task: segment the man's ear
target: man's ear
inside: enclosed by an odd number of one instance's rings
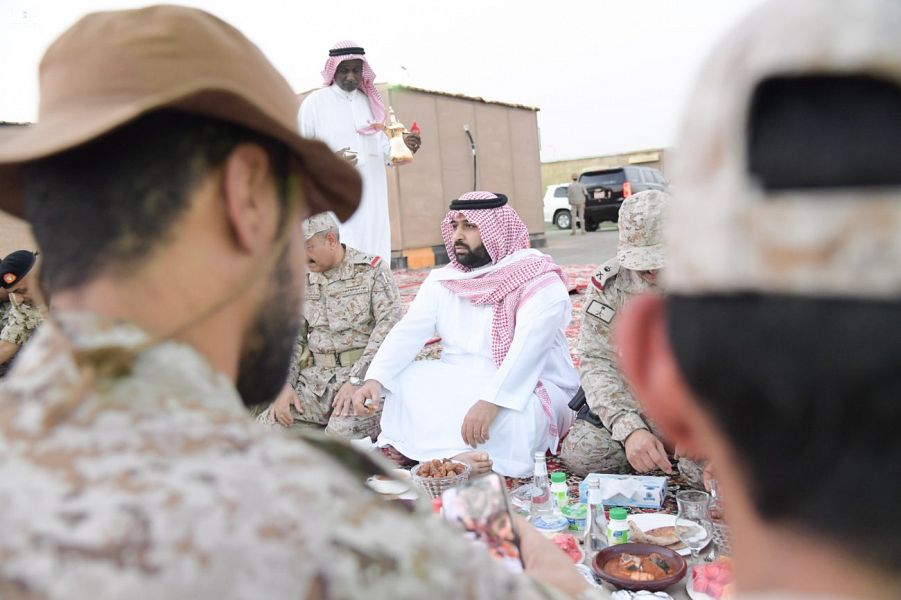
[[[641,296],[630,300],[620,313],[615,333],[616,343],[620,350],[620,367],[645,412],[659,426],[667,440],[690,453],[697,453],[699,449],[697,424],[699,408],[679,369],[669,343],[666,325],[665,300],[659,296]]]
[[[226,217],[234,236],[236,245],[243,251],[252,252],[267,244],[271,243],[275,225],[278,219],[278,204],[272,192],[274,185],[270,177],[269,156],[258,144],[243,143],[236,146],[229,154],[224,163],[222,173],[222,194]]]

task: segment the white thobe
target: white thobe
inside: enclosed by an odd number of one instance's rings
[[[534,390],[540,379],[551,398],[552,417],[561,436],[570,428],[575,414],[567,406],[579,386],[579,376],[572,363],[564,331],[571,318],[571,303],[565,285],[559,279],[538,291],[518,308],[514,338],[504,361],[498,368],[492,360],[491,345],[492,305],[474,305],[441,285],[442,278],[465,278],[540,253],[535,250],[521,250],[491,266],[465,274],[446,266],[431,272],[402,320],[388,334],[367,372],[366,378],[380,381],[386,392],[378,447],[390,445],[416,461],[450,457],[473,449],[462,440],[461,427],[466,413],[480,399],[501,407],[490,429],[488,441],[476,448],[490,454],[497,472],[507,476],[524,477],[532,473],[534,452],[556,451],[560,437],[550,434],[548,419]],[[435,332],[442,338],[442,353],[440,361],[413,361],[418,352]]]
[[[357,153],[357,168],[363,180],[363,189],[361,202],[357,210],[349,220],[339,226],[341,241],[347,245],[368,254],[381,257],[390,264],[391,256],[391,239],[387,189],[386,166],[389,162],[389,146],[387,136],[381,132],[363,134],[359,132],[374,121],[367,96],[358,90],[350,93],[333,84],[309,94],[301,105],[299,116],[299,127],[301,135],[318,139],[324,142],[334,151],[349,148]]]

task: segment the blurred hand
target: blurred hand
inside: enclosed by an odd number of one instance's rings
[[[649,431],[645,429],[636,429],[626,439],[624,445],[628,461],[633,468],[640,473],[652,471],[658,468],[667,473],[672,473],[672,467],[667,456],[666,451],[661,441]]]
[[[357,154],[348,147],[344,147],[336,152],[336,156],[347,162],[352,165],[356,165],[358,160],[357,158]]]
[[[303,411],[300,400],[292,386],[286,383],[279,394],[271,407],[271,411],[276,421],[284,427],[289,427],[293,424],[294,420],[290,410],[290,407],[293,401],[295,409],[302,415]]]
[[[364,384],[353,392],[352,400],[354,415],[359,416],[369,416],[375,413],[379,408],[383,389],[381,384],[375,379],[366,380]]]
[[[575,568],[569,556],[565,553],[551,540],[539,532],[524,519],[517,516],[515,520],[521,543],[521,551],[526,573],[535,579],[553,587],[567,594],[572,597],[576,597],[588,587],[588,583]]]
[[[420,135],[413,133],[404,133],[404,141],[406,145],[411,151],[411,152],[416,153],[421,146],[421,139]]]
[[[336,394],[332,404],[334,409],[333,415],[344,416],[349,416],[353,414],[353,394],[358,388],[347,381],[341,387]]]
[[[488,440],[490,428],[499,411],[500,407],[487,401],[479,400],[470,408],[465,417],[461,429],[461,434],[465,443],[474,448]]]

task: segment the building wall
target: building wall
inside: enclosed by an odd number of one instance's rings
[[[392,230],[392,248],[395,258],[401,258],[412,250],[443,246],[439,226],[452,199],[473,189],[473,155],[464,125],[468,126],[477,147],[477,189],[504,193],[525,222],[537,246],[542,244],[544,232],[537,109],[483,101],[479,99],[415,89],[380,85],[380,90],[387,103],[394,108],[397,119],[409,129],[415,121],[422,130],[423,145],[411,164],[389,168],[388,185],[390,218]]]
[[[667,170],[671,157],[672,150],[667,149],[653,149],[605,156],[541,163],[541,189],[544,190],[547,185],[569,183],[572,173],[579,173],[588,170],[618,167],[632,164],[657,168],[668,176]]]
[[[13,217],[4,212],[0,211],[0,259],[10,253],[21,249],[34,251],[38,250],[32,236],[30,228],[24,221]]]

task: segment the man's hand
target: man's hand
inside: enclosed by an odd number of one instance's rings
[[[551,540],[539,532],[523,518],[516,516],[515,521],[517,530],[520,536],[521,551],[526,572],[532,577],[573,597],[577,596],[589,586],[585,579],[576,571],[570,558]]]
[[[341,387],[336,394],[332,404],[334,409],[333,415],[345,417],[353,414],[353,394],[358,388],[349,382],[345,382]]]
[[[353,412],[355,416],[369,416],[375,413],[378,409],[380,405],[383,388],[380,382],[373,379],[364,381],[366,382],[354,391],[352,396]]]
[[[358,161],[357,153],[353,151],[348,147],[344,147],[335,153],[338,157],[352,165],[356,165]]]
[[[646,429],[636,429],[626,439],[624,444],[627,458],[629,462],[635,470],[641,473],[651,471],[658,468],[667,473],[672,473],[672,468],[663,445],[659,439]]]
[[[291,385],[286,383],[272,405],[271,411],[276,421],[283,426],[287,428],[293,425],[294,420],[290,410],[290,407],[293,401],[294,406],[298,413],[303,413],[302,405],[295,391]]]
[[[421,146],[421,139],[420,135],[413,133],[404,133],[404,141],[407,147],[415,154]]]
[[[489,439],[489,435],[490,427],[499,411],[500,407],[494,404],[481,400],[479,400],[470,408],[465,417],[461,429],[461,434],[465,443],[473,448],[485,442]]]

